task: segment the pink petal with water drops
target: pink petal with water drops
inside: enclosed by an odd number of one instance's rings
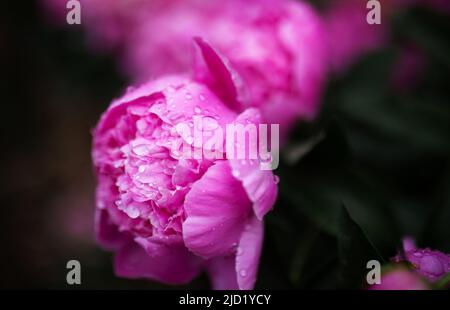
[[[185,204],[186,221],[183,224],[183,235],[186,246],[196,254],[206,258],[228,254],[236,247],[239,240],[245,224],[245,219],[251,215],[251,208],[252,204],[248,198],[240,182],[231,175],[231,170],[227,161],[217,161],[215,165],[208,169],[204,176],[193,185],[190,192],[186,195]]]

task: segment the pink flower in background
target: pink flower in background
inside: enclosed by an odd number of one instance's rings
[[[329,57],[332,70],[337,73],[344,72],[355,63],[367,54],[382,48],[388,44],[390,39],[390,26],[389,21],[393,15],[401,11],[416,6],[427,7],[439,12],[450,13],[450,1],[446,0],[389,0],[381,1],[381,24],[377,24],[371,25],[367,23],[366,16],[369,11],[366,7],[368,1],[354,0],[343,0],[335,1],[330,0],[325,12],[324,17],[328,41]],[[408,78],[405,73],[404,79]]]
[[[339,1],[331,1],[324,16],[329,44],[329,58],[333,71],[337,72],[341,72],[345,71],[353,64],[366,54],[380,48],[386,44],[388,40],[388,23],[385,14],[389,12],[387,3],[383,2],[382,7],[382,19],[381,24],[371,25],[367,23],[366,18],[368,11],[366,7],[367,1],[355,0],[341,0]]]
[[[395,267],[383,273],[381,279],[381,283],[372,285],[369,288],[369,290],[426,290],[430,289],[427,283],[418,275],[405,267]]]
[[[428,248],[422,249],[418,249],[411,238],[405,238],[403,243],[404,249],[404,255],[400,254],[393,258],[394,262],[399,262],[406,261],[411,264],[416,272],[427,279],[431,282],[435,282],[439,280],[444,276],[450,272],[450,255],[434,250]]]
[[[326,73],[327,62],[323,27],[319,18],[310,6],[300,1],[276,1],[272,0],[252,1],[237,0],[223,1],[206,1],[184,0],[173,1],[167,6],[158,10],[151,10],[146,21],[130,34],[124,54],[125,66],[138,81],[162,74],[181,72],[188,70],[191,62],[188,51],[191,47],[191,39],[194,35],[203,37],[216,47],[219,52],[226,57],[248,87],[240,111],[252,106],[259,108],[268,123],[280,123],[282,132],[286,132],[292,123],[299,119],[312,119],[319,110]]]
[[[165,6],[170,1],[138,0],[116,0],[112,1],[98,0],[78,0],[81,7],[81,26],[85,28],[89,44],[93,49],[101,51],[113,51],[119,56],[127,37],[146,17],[148,10],[157,10],[161,7]],[[68,10],[66,7],[68,1],[64,0],[40,0],[40,3],[44,9],[44,12],[50,21],[59,25],[67,25],[66,18]]]
[[[171,149],[174,144],[186,142],[196,147],[201,147],[177,132],[176,126],[180,123],[191,123],[196,116],[215,120],[221,128],[230,123],[258,123],[262,120],[259,111],[253,107],[239,114],[235,109],[238,105],[240,89],[233,83],[232,74],[218,56],[204,41],[196,39],[200,55],[195,62],[194,77],[183,75],[168,76],[149,82],[138,88],[129,90],[124,96],[114,101],[101,118],[94,132],[93,159],[98,182],[97,193],[97,239],[105,248],[115,251],[115,271],[117,275],[130,278],[148,278],[171,284],[187,284],[204,269],[209,272],[214,289],[252,289],[256,278],[263,238],[263,217],[273,206],[277,194],[276,181],[271,171],[260,170],[258,165],[246,160],[196,159],[173,156]]]
[[[249,107],[258,107],[268,123],[280,123],[282,133],[286,133],[293,122],[299,119],[312,119],[319,111],[327,69],[326,46],[323,26],[320,19],[312,8],[304,2],[289,0],[211,0],[207,1],[197,0],[136,0],[130,1],[120,0],[107,3],[103,0],[81,0],[82,12],[82,25],[86,28],[92,45],[98,49],[112,49],[117,55],[118,62],[136,84],[164,74],[185,72],[191,68],[191,38],[198,36],[204,38],[226,57],[247,86],[247,91],[242,93],[240,113]]]

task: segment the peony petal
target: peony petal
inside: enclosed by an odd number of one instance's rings
[[[207,269],[214,289],[225,290],[237,289],[248,290],[253,289],[256,280],[263,241],[263,222],[259,221],[254,215],[247,222],[244,231],[241,236],[235,255],[218,257],[209,260]]]
[[[107,210],[97,208],[95,216],[95,228],[96,240],[104,249],[114,251],[118,249],[128,241],[131,239],[124,233],[119,232],[118,227],[112,222]]]
[[[194,78],[199,81],[206,84],[215,91],[218,96],[233,110],[237,111],[240,109],[240,105],[238,101],[238,88],[235,83],[238,78],[237,74],[227,65],[227,60],[219,55],[212,47],[201,38],[197,37],[194,40],[199,52],[195,53],[194,66]]]
[[[148,278],[169,284],[184,284],[188,283],[199,274],[202,266],[202,261],[187,250],[181,241],[177,242],[169,243],[165,240],[137,238],[135,242],[130,242],[120,249],[115,256],[115,273],[119,276],[129,278]]]
[[[207,171],[203,177],[193,185],[191,191],[186,195],[184,208],[187,217],[183,225],[183,233],[185,244],[192,252],[205,258],[229,254],[233,247],[236,247],[244,227],[245,220],[251,212],[251,203],[244,190],[241,183],[231,175],[231,170],[227,161],[218,161],[211,167]]]
[[[273,208],[277,195],[277,181],[271,170],[261,170],[260,164],[259,160],[228,159],[232,170],[233,176],[242,182],[244,188],[248,196],[253,203],[253,210],[258,219],[262,220],[265,214],[266,214]],[[249,108],[239,115],[235,122],[237,123],[250,124],[248,123],[259,124],[261,117],[257,109]],[[245,143],[239,145],[239,148],[245,148],[251,144],[247,139]],[[248,149],[245,149],[246,158],[249,158],[249,153]]]
[[[208,261],[208,266],[207,268],[212,286],[213,289],[218,290],[235,290],[239,289],[235,270],[236,262],[235,256],[233,255],[231,256],[214,258]]]
[[[162,92],[150,92],[146,95],[142,94],[143,95],[139,97],[135,96],[138,95],[132,92],[128,95],[124,95],[126,96],[138,97],[136,98],[130,101],[127,101],[122,98],[113,102],[106,112],[102,115],[95,129],[93,134],[94,138],[98,139],[106,132],[117,125],[119,118],[125,114],[128,107],[139,106],[144,106],[148,108],[152,105],[159,99],[164,98]]]
[[[263,243],[264,231],[263,222],[253,216],[249,220],[241,237],[236,255],[236,265],[237,281],[240,289],[247,290],[253,289],[256,280],[261,252]]]

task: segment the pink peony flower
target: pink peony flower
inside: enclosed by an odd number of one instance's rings
[[[129,90],[124,96],[114,101],[101,118],[94,131],[93,150],[93,159],[98,182],[96,227],[98,241],[106,248],[116,252],[114,264],[116,275],[129,278],[148,278],[171,284],[183,284],[189,282],[203,270],[208,270],[214,289],[252,289],[256,278],[263,237],[263,217],[273,206],[277,193],[276,180],[270,170],[261,170],[257,162],[252,160],[195,158],[173,153],[173,146],[186,143],[195,149],[206,148],[206,144],[198,144],[178,131],[178,124],[192,124],[197,117],[223,128],[227,124],[258,124],[261,119],[259,111],[251,107],[240,114],[234,109],[238,104],[239,89],[233,84],[232,75],[220,58],[203,40],[196,39],[200,55],[195,62],[194,76],[178,75],[168,76],[149,82],[138,88]]]
[[[447,274],[450,273],[450,255],[434,250],[432,250],[427,248],[418,250],[414,242],[411,238],[405,238],[403,242],[404,250],[404,255],[400,254],[393,258],[393,262],[399,262],[406,261],[410,263],[416,272],[427,279],[431,282],[435,282],[439,280]]]
[[[380,284],[375,284],[370,286],[368,290],[428,290],[429,288],[426,282],[419,276],[405,267],[396,267],[387,271],[382,275]]]

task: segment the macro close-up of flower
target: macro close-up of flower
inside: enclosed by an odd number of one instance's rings
[[[239,305],[289,305],[307,302],[299,292],[339,290],[338,299],[411,297],[400,293],[381,295],[379,291],[448,291],[450,287],[450,87],[450,0],[35,0],[7,2],[0,34],[5,81],[4,130],[1,197],[5,206],[0,217],[3,241],[0,289],[110,290],[145,290],[152,302],[212,308]],[[329,300],[306,294],[316,301]]]

